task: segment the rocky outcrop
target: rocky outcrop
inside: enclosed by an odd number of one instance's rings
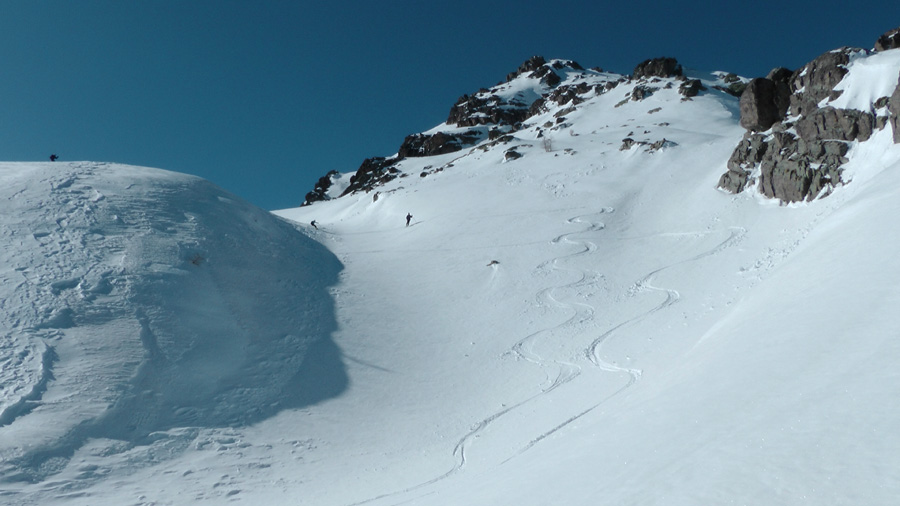
[[[667,57],[661,57],[647,60],[637,65],[634,70],[632,78],[637,79],[648,79],[654,77],[674,77],[683,75],[683,71],[682,67],[675,58]]]
[[[319,178],[316,183],[314,189],[306,194],[304,202],[300,206],[306,206],[310,205],[314,202],[320,201],[329,200],[327,193],[332,184],[332,178],[340,174],[337,171],[333,170],[327,174]]]
[[[800,116],[814,111],[823,99],[836,99],[842,92],[833,90],[847,73],[847,65],[852,54],[865,51],[858,48],[845,47],[825,53],[795,72],[791,79],[790,113],[794,116]]]
[[[698,95],[700,91],[704,91],[705,87],[701,84],[703,83],[698,79],[685,79],[679,87],[678,91],[685,97],[685,99],[694,97]]]
[[[840,181],[840,166],[847,161],[844,157],[849,147],[845,142],[823,140],[805,141],[787,132],[776,132],[769,141],[770,146],[763,155],[760,165],[760,174],[759,189],[765,196],[788,202],[794,202],[814,199]]]
[[[509,82],[523,74],[535,71],[547,63],[544,57],[536,55],[530,58],[518,67],[516,71],[509,73],[506,77],[506,82]]]
[[[740,98],[741,125],[749,130],[728,161],[726,173],[721,176],[718,187],[735,194],[757,181],[759,191],[768,197],[787,202],[811,200],[828,194],[833,186],[841,183],[842,165],[848,162],[846,155],[851,141],[867,142],[877,128],[883,128],[887,122],[884,117],[876,118],[872,112],[828,106],[826,102],[838,98],[842,92],[833,88],[847,75],[850,59],[864,50],[846,47],[825,53],[793,73],[783,68],[775,69],[765,78],[752,79]],[[892,99],[882,98],[873,106],[873,111],[888,105],[889,110],[900,109],[900,91],[896,91]],[[897,122],[892,111],[891,122]]]
[[[776,88],[774,81],[764,78],[754,78],[746,87],[740,98],[740,125],[746,129],[753,131],[765,131],[782,118],[784,112],[780,112],[775,104]]]
[[[883,51],[893,49],[900,48],[900,27],[889,31],[879,37],[874,46],[875,51]]]
[[[898,78],[898,84],[888,102],[887,106],[890,113],[890,123],[893,130],[893,142],[900,144],[900,78]]]
[[[871,113],[850,109],[836,109],[832,107],[824,107],[813,111],[806,115],[801,117],[793,124],[801,139],[809,143],[828,140],[854,141],[852,140],[867,141],[875,129],[875,118]]]
[[[451,133],[439,132],[433,135],[415,134],[406,137],[398,152],[399,156],[403,158],[410,157],[417,157],[430,156],[454,152],[473,145],[483,139],[483,135],[478,131],[470,130],[459,133]]]
[[[588,91],[587,85],[582,84],[583,89],[579,89],[575,86],[558,87],[562,81],[561,74],[568,70],[585,70],[578,63],[570,60],[554,60],[548,63],[543,57],[535,56],[524,63],[514,72],[507,75],[507,82],[521,76],[538,80],[542,86],[553,90],[539,98],[526,99],[524,94],[508,98],[503,97],[495,90],[483,89],[472,95],[464,95],[452,106],[446,123],[462,127],[471,127],[485,125],[505,125],[516,126],[531,116],[540,112],[545,100],[549,100],[564,103],[577,99],[577,95]]]
[[[778,68],[772,70],[767,77],[753,79],[746,86],[740,95],[740,123],[744,128],[754,131],[766,131],[775,123],[781,121],[789,108],[791,93],[789,82],[792,74],[788,69]]]
[[[748,84],[748,83],[734,73],[728,73],[721,78],[727,86],[717,87],[717,88],[735,97],[740,97]]]
[[[472,127],[482,125],[514,125],[523,121],[527,118],[531,104],[521,100],[504,101],[499,95],[489,94],[488,89],[483,92],[472,96],[464,95],[452,106],[447,120],[448,124],[464,127]]]
[[[401,159],[398,157],[393,157],[389,158],[381,157],[373,157],[365,160],[361,165],[354,175],[350,176],[350,184],[341,195],[342,196],[359,191],[368,191],[375,187],[383,184],[396,178],[400,172],[394,165]]]

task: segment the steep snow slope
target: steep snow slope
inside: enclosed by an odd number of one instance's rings
[[[360,378],[345,397],[310,413],[311,418],[366,418],[346,447],[327,431],[318,432],[340,476],[352,488],[332,487],[328,473],[300,488],[314,494],[308,504],[703,504],[729,502],[752,504],[889,504],[900,487],[889,471],[898,467],[898,439],[887,430],[900,416],[890,401],[899,393],[890,364],[898,358],[888,311],[897,274],[886,257],[898,240],[877,216],[891,216],[892,206],[872,193],[896,194],[899,153],[887,130],[852,149],[849,170],[867,172],[858,186],[842,188],[827,200],[786,208],[747,195],[731,196],[714,191],[716,178],[742,131],[737,127],[736,100],[714,91],[687,102],[661,79],[661,88],[643,101],[628,101],[632,88],[625,84],[570,111],[564,124],[537,138],[537,127],[517,132],[507,145],[399,163],[404,177],[372,192],[280,213],[303,223],[315,218],[324,230],[316,233],[347,265],[337,306],[341,328],[337,338],[348,354],[364,357],[371,367],[351,365],[351,377]],[[624,136],[648,143],[620,151]],[[411,228],[402,226],[407,211],[416,217]],[[530,122],[553,121],[553,110]],[[510,148],[524,157],[507,159]]]
[[[846,168],[853,180],[824,199],[782,207],[751,192],[730,196],[714,187],[742,133],[736,99],[716,90],[712,74],[706,92],[685,102],[677,81],[624,82],[602,93],[587,93],[572,111],[551,106],[511,136],[458,152],[397,162],[400,177],[372,190],[276,214],[293,220],[339,259],[339,263],[293,231],[247,208],[267,229],[234,238],[234,255],[213,267],[213,247],[185,247],[151,262],[173,283],[206,269],[259,265],[251,281],[227,285],[238,300],[257,300],[286,276],[309,276],[295,285],[315,287],[323,316],[294,314],[298,293],[276,291],[238,326],[267,329],[269,320],[285,317],[341,350],[330,349],[332,362],[258,352],[243,365],[258,374],[282,368],[320,366],[310,384],[283,383],[278,392],[320,391],[323,402],[294,401],[266,410],[276,395],[268,380],[252,375],[245,382],[265,392],[252,403],[226,388],[218,396],[198,395],[201,417],[165,419],[143,439],[113,431],[61,438],[70,450],[49,469],[33,461],[9,459],[1,498],[24,504],[306,504],[310,505],[607,504],[892,504],[900,491],[895,471],[900,465],[897,362],[900,350],[892,317],[900,271],[890,257],[900,244],[889,222],[900,206],[900,151],[886,128],[864,143],[853,143]],[[88,204],[95,188],[108,206],[141,171],[132,169],[74,180],[67,198]],[[64,307],[48,296],[46,316],[20,327],[28,332],[78,330],[87,303],[75,298]],[[157,306],[202,330],[210,319],[165,302],[175,285],[152,286],[138,276],[134,290],[153,300],[123,298],[148,313]],[[14,342],[32,343],[20,375],[42,391],[40,353],[57,342],[49,335],[27,336]],[[234,203],[215,203],[188,211],[221,235],[234,233],[224,223],[246,223],[226,212]],[[0,429],[5,442],[21,429],[37,437],[47,426],[32,423],[43,404]],[[245,249],[277,251],[296,262],[270,269],[266,257],[249,263]],[[123,380],[124,390],[153,394],[169,375],[158,372],[154,386]],[[175,367],[171,378],[184,379],[193,366],[215,368],[216,358]],[[194,199],[172,198],[170,224]],[[170,249],[140,247],[145,263]],[[235,314],[213,304],[214,323]],[[130,215],[150,214],[169,205],[151,204]],[[642,98],[634,99],[637,84],[657,88]],[[177,176],[155,173],[169,185],[187,184]],[[855,104],[871,94],[848,88]],[[78,326],[61,325],[55,314],[69,315]],[[142,413],[168,413],[159,402]],[[210,261],[191,265],[195,250]],[[51,296],[58,277],[44,277]],[[244,418],[248,404],[264,412]],[[225,240],[205,232],[196,240]],[[85,291],[60,287],[63,296]],[[173,334],[162,350],[178,346]]]
[[[297,407],[340,392],[344,371],[329,335],[334,327],[332,303],[326,292],[341,267],[335,258],[287,224],[200,179],[173,173],[118,165],[82,163],[0,164],[0,185],[4,212],[0,224],[5,245],[0,264],[3,337],[0,360],[0,450],[3,479],[39,481],[62,469],[74,453],[91,440],[108,440],[98,445],[111,454],[123,453],[134,444],[173,443],[179,436],[163,432],[184,427],[224,427],[258,421],[289,407]],[[320,362],[314,370],[307,365],[310,359]],[[313,385],[324,377],[334,381]],[[309,372],[323,371],[311,380]]]

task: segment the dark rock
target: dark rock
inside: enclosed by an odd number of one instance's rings
[[[775,91],[774,102],[777,109],[779,118],[784,117],[790,107],[791,89],[791,80],[793,76],[793,71],[783,67],[778,67],[770,71],[766,78],[772,81],[775,85]]]
[[[648,97],[660,88],[641,85],[639,84],[634,87],[631,93],[631,99],[635,101],[639,101],[644,99]]]
[[[744,82],[740,77],[732,73],[728,73],[721,79],[728,85],[724,87],[718,86],[716,88],[733,96],[740,98],[746,88],[748,83]]]
[[[769,159],[764,161],[761,166],[760,191],[770,198],[778,198],[783,201],[792,202],[803,201],[806,197],[810,187],[812,177],[808,160],[802,159],[791,159],[778,161]]]
[[[561,118],[575,111],[576,109],[574,105],[560,110],[555,113],[554,112],[554,117],[559,118]]]
[[[625,137],[627,138],[623,139],[622,144],[619,149],[622,151],[631,149],[635,144],[639,143],[633,139],[629,137]]]
[[[680,94],[687,98],[690,98],[698,95],[700,91],[704,91],[705,89],[700,80],[696,79],[690,79],[683,81],[678,90]]]
[[[637,65],[633,73],[633,78],[636,79],[658,77],[672,77],[684,75],[682,67],[675,58],[664,57],[647,60]]]
[[[767,137],[748,132],[727,163],[728,171],[720,177],[719,188],[738,193],[752,183],[750,176],[758,173],[758,190],[768,197],[790,202],[815,199],[828,194],[834,186],[842,183],[842,165],[846,163],[850,141],[868,141],[876,128],[894,119],[852,109],[838,109],[828,106],[819,108],[823,100],[833,100],[841,94],[833,88],[845,77],[851,56],[863,50],[847,47],[825,53],[795,72],[780,68],[773,69],[767,77],[751,81],[741,98],[741,125],[752,130],[772,130]],[[891,99],[877,101],[876,110],[887,104],[890,112],[892,99],[900,111],[900,91]]]
[[[841,181],[841,165],[847,161],[845,157],[849,147],[846,141],[819,139],[805,140],[785,131],[775,131],[769,136],[747,132],[727,163],[728,171],[720,177],[718,187],[732,193],[740,193],[751,183],[749,177],[754,169],[759,168],[759,191],[770,198],[775,198],[785,202],[794,202],[814,199]]]
[[[383,157],[373,157],[365,160],[356,172],[350,179],[350,184],[341,195],[342,196],[360,191],[368,191],[377,186],[383,184],[396,178],[399,171],[393,166],[402,159],[398,157],[387,158]]]
[[[517,70],[507,75],[506,80],[508,82],[525,73],[532,72],[543,66],[546,62],[545,58],[541,56],[533,56],[519,66]]]
[[[577,95],[585,93],[589,90],[584,90],[579,86],[563,86],[557,88],[547,95],[547,101],[552,101],[561,106],[571,103],[576,105],[584,101]]]
[[[749,81],[740,97],[741,125],[749,130],[760,131],[768,130],[773,124],[782,121],[789,107],[791,94],[789,83],[792,74],[788,69],[778,68],[772,70],[766,78],[757,78]]]
[[[878,38],[874,47],[875,51],[883,51],[893,49],[900,48],[900,27],[887,32]]]
[[[313,190],[309,192],[305,195],[305,199],[301,207],[310,205],[315,202],[329,200],[327,193],[333,182],[333,178],[340,174],[335,170],[333,170],[328,172],[325,176],[320,177],[317,181]]]
[[[409,135],[404,140],[398,151],[400,158],[430,156],[454,152],[473,145],[482,139],[482,134],[477,131],[470,130],[462,133],[449,133],[439,132],[432,135],[418,134]]]
[[[514,125],[527,119],[531,104],[527,104],[523,102],[513,103],[503,102],[497,95],[489,95],[479,94],[474,96],[462,95],[451,108],[447,123],[459,126],[498,125]]]
[[[550,87],[554,87],[558,85],[561,81],[561,79],[557,73],[553,71],[549,72],[541,78],[541,83]]]
[[[764,136],[757,134],[747,133],[732,154],[727,164],[729,170],[742,173],[751,171],[757,164],[761,162],[769,146],[764,140]]]
[[[736,194],[744,190],[747,185],[749,178],[749,172],[744,172],[726,171],[720,178],[718,182],[717,187],[730,193]]]
[[[845,47],[821,55],[811,62],[794,72],[790,85],[792,93],[790,101],[790,110],[792,115],[797,116],[816,110],[818,103],[827,98],[835,98],[840,95],[834,91],[834,87],[841,81],[848,71],[846,66],[849,62],[851,53],[862,51],[862,49]]]
[[[678,145],[672,141],[669,141],[664,138],[650,144],[648,149],[651,153],[659,150],[665,147],[670,147]]]
[[[851,109],[837,109],[830,107],[824,107],[800,118],[795,122],[795,127],[800,137],[806,141],[824,140],[865,141],[869,139],[873,131],[875,124],[874,116],[870,113]]]
[[[781,119],[778,109],[775,104],[776,86],[772,80],[765,78],[757,78],[750,81],[740,98],[740,123],[742,127],[752,131],[766,131],[775,123]]]
[[[771,80],[776,83],[782,83],[789,84],[793,76],[794,72],[789,69],[782,67],[779,67],[772,69],[766,77],[767,79]]]
[[[900,144],[900,80],[898,80],[898,84],[890,98],[887,105],[890,112],[890,117],[889,121],[893,130],[893,137],[894,143]]]
[[[508,161],[517,159],[522,157],[523,155],[512,148],[512,149],[506,151],[504,155],[505,160]]]

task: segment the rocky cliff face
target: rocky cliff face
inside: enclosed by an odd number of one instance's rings
[[[841,184],[842,165],[847,162],[846,155],[853,141],[866,142],[874,132],[889,124],[893,127],[894,141],[900,143],[900,125],[897,120],[900,109],[900,88],[895,89],[891,96],[876,97],[865,109],[834,107],[831,102],[838,103],[844,90],[838,86],[848,73],[849,64],[855,59],[869,57],[872,53],[862,49],[845,47],[825,53],[792,73],[786,69],[775,69],[766,77],[752,80],[740,97],[741,125],[748,130],[728,161],[728,171],[721,176],[718,187],[729,192],[738,193],[755,184],[763,195],[786,202],[810,200],[827,195],[835,185]],[[900,45],[900,29],[883,34],[876,45],[876,52],[890,50]]]

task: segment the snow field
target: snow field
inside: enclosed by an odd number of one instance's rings
[[[900,151],[885,130],[852,147],[847,172],[854,180],[820,201],[787,206],[715,190],[716,182],[743,131],[737,124],[737,100],[712,89],[688,102],[663,80],[648,99],[624,102],[633,84],[624,83],[579,105],[557,129],[551,110],[503,145],[399,162],[405,176],[373,191],[275,213],[296,223],[303,233],[194,178],[124,167],[81,166],[60,177],[56,167],[0,166],[0,178],[23,177],[6,201],[22,204],[3,221],[2,233],[17,246],[0,267],[7,280],[22,272],[41,282],[4,284],[5,331],[19,333],[2,352],[4,378],[17,383],[2,390],[7,424],[0,429],[4,465],[0,497],[24,504],[301,504],[317,505],[600,504],[892,504],[898,492],[897,381],[894,321],[897,237],[890,222],[898,210]],[[45,367],[37,357],[54,348],[53,381],[28,405]],[[668,141],[655,152],[646,145],[619,150],[625,136],[648,143]],[[524,156],[505,161],[509,147]],[[509,93],[529,89],[515,81]],[[426,166],[444,169],[420,177]]]

